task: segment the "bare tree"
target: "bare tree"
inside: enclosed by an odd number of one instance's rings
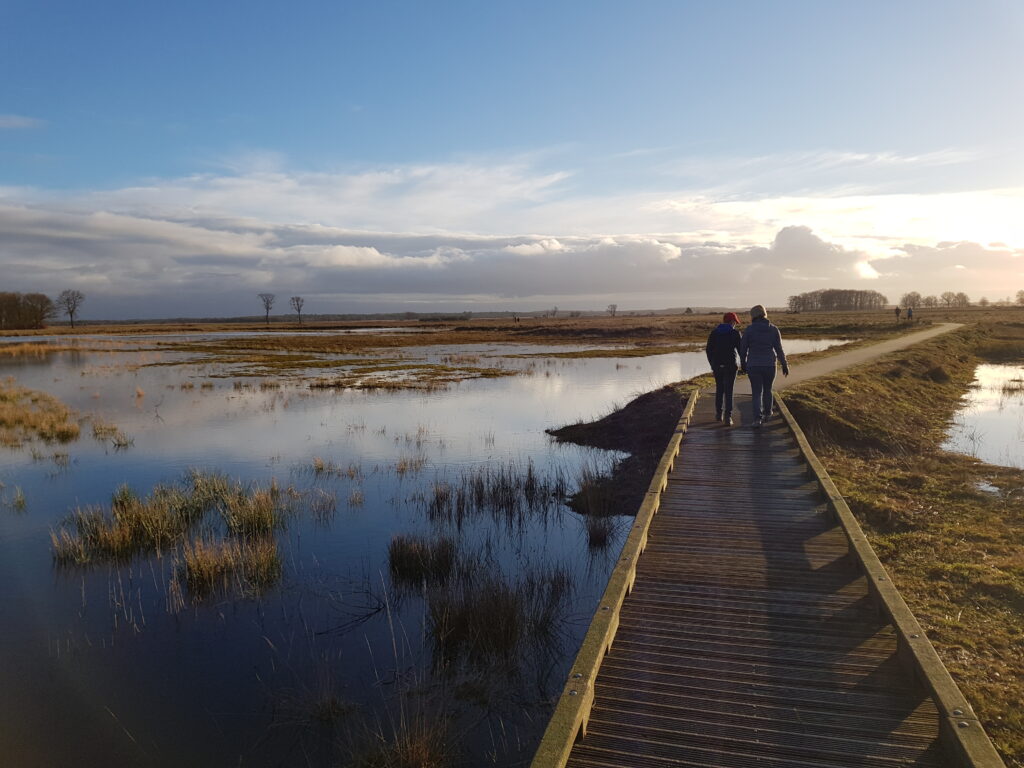
[[[940,299],[943,305],[947,307],[953,306],[956,302],[957,296],[954,292],[950,291],[946,291],[941,294]]]
[[[74,328],[74,321],[75,315],[83,302],[85,297],[79,290],[67,289],[60,293],[54,303],[58,309],[68,316],[70,321],[71,327]]]
[[[269,314],[274,304],[276,297],[274,293],[260,293],[258,296],[264,306],[266,322],[267,326],[269,326]]]
[[[916,308],[922,305],[922,297],[920,293],[915,291],[913,291],[903,295],[899,303],[904,307],[909,308]]]
[[[988,298],[983,296],[978,301],[979,306],[985,307],[989,306],[990,302]]]
[[[922,298],[922,305],[927,308],[933,308],[937,307],[939,303],[939,299],[934,295],[930,295]]]
[[[290,298],[290,304],[293,309],[297,312],[299,324],[302,324],[301,314],[304,304],[304,299],[299,296],[294,296]]]
[[[970,305],[970,301],[969,297],[966,293],[962,292],[955,293],[955,302],[956,306],[962,307],[966,307]]]
[[[614,318],[616,315],[618,309],[617,304],[613,303],[608,305],[606,310],[609,315]]]
[[[1018,290],[1016,294],[1016,303],[1019,305],[1024,305],[1024,290]]]

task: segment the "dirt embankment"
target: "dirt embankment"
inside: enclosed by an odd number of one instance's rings
[[[607,489],[615,509],[624,514],[635,514],[647,489],[656,467],[682,413],[685,398],[692,388],[690,382],[665,386],[640,396],[621,409],[594,422],[573,424],[556,429],[549,429],[548,433],[558,440],[602,449],[626,452],[630,455],[618,464],[612,477],[608,479]]]

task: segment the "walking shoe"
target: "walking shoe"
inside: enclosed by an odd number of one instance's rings
[[[733,419],[731,415],[725,417],[725,422],[726,426],[733,426]]]
[[[760,428],[762,425],[764,420],[760,416],[753,421],[752,426],[754,428]]]
[[[717,411],[715,416],[715,420],[720,422],[721,420],[722,422],[722,413],[721,411]]]

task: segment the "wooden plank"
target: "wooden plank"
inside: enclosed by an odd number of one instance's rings
[[[712,420],[712,403],[691,398],[630,535],[533,763],[533,768],[650,768],[678,766],[849,768],[856,766],[963,766],[997,768],[1001,763],[978,761],[976,722],[968,722],[954,742],[939,736],[948,725],[947,704],[933,700],[934,686],[924,687],[904,668],[906,633],[886,609],[880,613],[876,597],[894,592],[875,562],[861,560],[862,533],[851,535],[835,511],[838,494],[822,478],[788,411],[761,429],[729,428]]]

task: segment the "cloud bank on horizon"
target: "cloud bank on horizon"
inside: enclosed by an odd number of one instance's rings
[[[374,4],[300,3],[286,15],[273,3],[254,0],[243,17],[221,17],[193,0],[171,8],[112,4],[100,13],[60,0],[50,9],[15,3],[8,20],[22,32],[0,51],[0,65],[13,74],[0,96],[0,290],[85,293],[87,320],[258,314],[257,292],[304,296],[308,313],[575,308],[781,305],[792,294],[827,287],[871,287],[895,301],[908,290],[933,295],[950,289],[998,301],[1024,288],[1024,105],[1024,11],[998,0],[889,3],[867,0],[855,12],[838,4],[717,4],[655,0],[633,8],[604,3]]]
[[[445,308],[470,309],[600,308],[609,302],[629,307],[782,305],[789,295],[823,287],[870,287],[897,299],[902,292],[938,293],[954,289],[998,300],[1024,286],[1024,221],[1013,213],[1024,210],[1024,188],[940,193],[930,195],[843,190],[828,195],[788,194],[760,197],[721,187],[666,193],[582,194],[571,187],[572,171],[537,170],[520,159],[500,163],[462,162],[332,174],[264,169],[151,181],[144,186],[60,195],[26,189],[0,190],[0,215],[5,283],[23,290],[51,291],[72,286],[89,295],[93,317],[149,317],[254,314],[256,292],[306,296],[309,311],[323,313]],[[936,158],[846,157],[850,177],[878,162],[928,167]],[[821,157],[818,163],[832,167],[838,160]]]

